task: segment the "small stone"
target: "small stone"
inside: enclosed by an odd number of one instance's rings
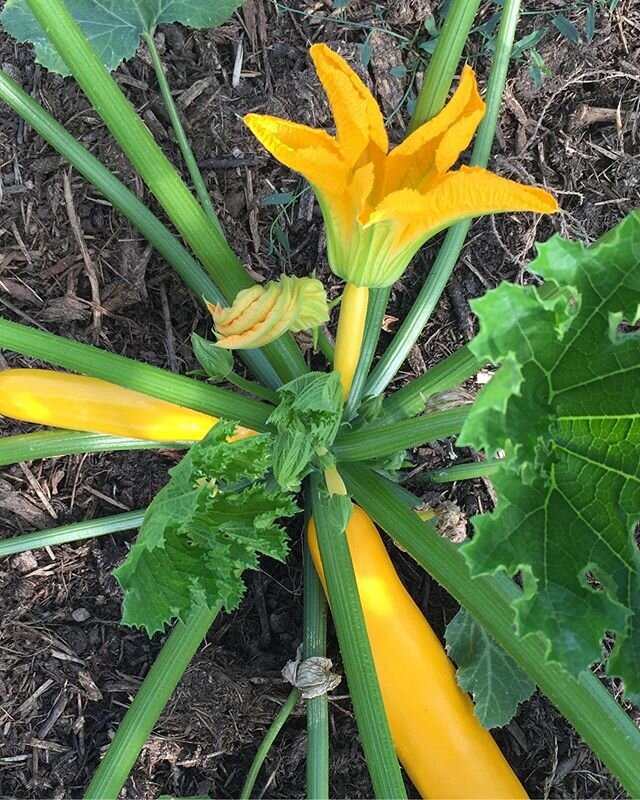
[[[81,607],[72,611],[72,616],[73,620],[79,623],[87,621],[90,617],[90,613],[85,607]]]
[[[32,551],[27,551],[22,553],[21,553],[12,558],[11,565],[16,571],[22,574],[32,572],[38,568],[38,563],[36,558]]]

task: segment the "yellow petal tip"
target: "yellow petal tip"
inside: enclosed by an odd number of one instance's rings
[[[559,205],[554,196],[544,189],[537,187],[528,187],[532,200],[532,204],[531,211],[538,213],[550,214],[559,212],[561,210]]]

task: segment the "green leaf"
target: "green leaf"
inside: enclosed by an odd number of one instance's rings
[[[298,510],[290,496],[283,493],[275,482],[269,478],[271,437],[267,434],[227,443],[236,423],[217,424],[203,441],[194,446],[177,466],[170,471],[171,480],[156,496],[147,510],[139,535],[126,561],[114,574],[125,593],[123,623],[146,628],[150,636],[176,618],[184,622],[195,607],[204,603],[211,608],[221,602],[228,611],[238,606],[244,592],[243,570],[257,568],[259,552],[282,561],[287,553],[286,533],[274,520],[292,515]]]
[[[500,727],[508,724],[517,712],[518,705],[528,699],[536,689],[535,684],[507,653],[486,632],[467,611],[461,609],[447,627],[445,633],[448,655],[458,665],[457,676],[458,683],[463,690],[471,693],[474,700],[475,712],[483,726],[487,728]]]
[[[515,604],[519,633],[541,632],[549,639],[548,657],[576,674],[601,658],[604,632],[616,632],[615,646],[608,660],[608,673],[624,679],[628,698],[640,698],[640,579],[640,552],[633,535],[640,513],[640,331],[632,329],[640,315],[640,212],[634,212],[591,248],[555,237],[539,248],[539,255],[529,268],[556,288],[555,293],[505,284],[471,304],[480,321],[480,333],[469,346],[476,355],[501,366],[473,406],[458,442],[486,450],[488,456],[503,448],[507,454],[493,477],[498,499],[496,511],[473,519],[476,536],[461,548],[475,575],[503,571],[523,574],[524,597]]]
[[[586,10],[585,31],[585,35],[587,42],[591,43],[594,37],[596,24],[596,9],[592,6],[588,6]]]
[[[214,342],[207,340],[195,333],[191,333],[191,341],[194,353],[198,361],[208,376],[215,381],[220,381],[227,377],[233,370],[234,361],[232,351],[223,348],[217,347]]]
[[[298,491],[301,480],[309,473],[314,456],[328,451],[333,443],[341,421],[343,405],[341,383],[338,373],[310,373],[295,379],[277,390],[281,402],[266,421],[276,429],[273,448],[273,472],[281,487],[288,491]]]
[[[575,44],[579,44],[580,40],[580,36],[579,33],[573,24],[562,14],[558,14],[552,19],[552,23],[563,36]]]
[[[393,66],[389,70],[389,75],[395,78],[402,78],[406,77],[407,71],[406,67],[401,64]]]
[[[526,51],[536,46],[544,37],[547,31],[547,27],[543,27],[536,30],[514,43],[511,53],[511,58],[516,59]]]
[[[64,0],[67,8],[108,69],[113,70],[124,60],[132,57],[135,53],[142,33],[153,33],[158,24],[177,22],[196,28],[214,27],[224,23],[245,0],[138,0]],[[65,75],[71,74],[31,13],[25,0],[7,0],[0,19],[6,31],[19,41],[28,41],[35,45],[37,62],[52,71]]]

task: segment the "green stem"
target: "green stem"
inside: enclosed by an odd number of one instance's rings
[[[476,14],[481,0],[453,0],[450,6],[434,52],[431,58],[408,128],[408,134],[411,134],[414,130],[437,114],[443,107]]]
[[[278,394],[274,391],[264,387],[231,371],[225,378],[226,381],[248,393],[264,400],[273,405],[277,405],[279,402]]]
[[[240,800],[249,800],[253,795],[253,789],[260,770],[273,743],[299,700],[300,694],[298,689],[294,688],[290,693],[285,703],[280,710],[266,733],[256,754],[253,760],[245,782],[240,794]]]
[[[26,0],[28,6],[98,114],[103,120],[131,162],[181,234],[220,288],[230,303],[241,289],[252,287],[253,282],[217,227],[212,225],[206,214],[155,141],[148,129],[108,72],[65,6],[63,0]],[[291,380],[306,371],[304,360],[292,337],[286,335],[266,348],[273,364],[283,381]]]
[[[63,368],[108,381],[166,400],[229,420],[238,420],[242,425],[258,430],[264,430],[271,408],[265,404],[253,399],[242,397],[229,391],[174,374],[159,368],[73,341],[0,318],[0,347],[54,364]]]
[[[329,507],[331,500],[320,476],[316,473],[311,478],[313,515],[331,609],[361,739],[376,798],[407,798],[392,740],[379,686],[345,531],[339,531]]]
[[[413,305],[390,344],[370,374],[365,389],[365,394],[375,396],[382,393],[395,376],[420,336],[438,302],[458,259],[471,224],[471,220],[466,220],[453,226],[448,232],[431,269]]]
[[[429,320],[461,253],[471,221],[466,220],[453,226],[449,231],[427,278],[413,306],[390,345],[370,375],[365,391],[369,395],[376,395],[383,391],[399,370]],[[489,159],[500,108],[512,46],[519,16],[520,0],[505,0],[485,101],[486,111],[478,131],[471,158],[471,165],[486,167]]]
[[[331,367],[333,367],[335,356],[335,348],[322,329],[318,329],[317,334],[317,347],[323,354]]]
[[[383,402],[381,416],[385,422],[392,422],[416,416],[424,411],[428,398],[434,394],[448,390],[456,387],[475,374],[483,367],[484,363],[473,354],[466,344],[454,353],[441,361],[426,372],[386,398]]]
[[[369,460],[390,455],[396,452],[459,433],[468,415],[470,405],[449,410],[434,412],[425,416],[385,425],[371,425],[358,430],[342,434],[337,438],[331,451],[340,462],[349,461]]]
[[[307,700],[307,745],[306,792],[307,800],[329,800],[329,754],[328,705],[327,694]],[[303,645],[303,659],[326,655],[327,609],[326,599],[311,556],[305,536],[303,584],[304,588],[304,603],[303,612],[304,622]]]
[[[503,463],[501,460],[492,460],[458,464],[450,467],[430,471],[424,475],[424,480],[429,480],[435,483],[446,483],[461,480],[466,480],[483,477],[489,477],[497,471]]]
[[[164,448],[169,449],[184,449],[189,445],[184,442],[164,442],[118,437],[108,435],[59,429],[61,430],[46,430],[12,436],[0,437],[0,467],[20,462],[83,453],[110,452],[120,451]]]
[[[178,110],[174,101],[155,42],[153,32],[144,32],[143,37],[148,49],[164,103],[167,111],[182,155],[200,202],[212,225],[216,227],[220,235],[224,236],[223,230],[216,212],[213,206],[203,178],[187,138]]]
[[[374,358],[389,298],[391,287],[370,290],[365,324],[365,328],[360,355],[344,414],[344,419],[349,420],[354,416],[361,401],[366,380]]]
[[[116,800],[136,760],[159,717],[220,610],[219,606],[213,609],[202,606],[193,612],[186,623],[177,622],[136,695],[132,704],[123,719],[85,794],[85,800]]]
[[[453,0],[448,11],[447,17],[434,52],[430,60],[408,128],[408,135],[422,124],[432,118],[443,108],[479,4],[481,0]],[[373,291],[368,312],[362,353],[345,413],[347,419],[353,415],[362,396],[366,393],[365,386],[379,338],[381,326],[388,302],[391,287]]]
[[[61,125],[20,87],[0,70],[0,99],[8,105],[71,164],[127,218],[157,250],[199,300],[218,302],[226,305],[226,300],[213,281],[203,270],[201,266],[160,220],[114,175]],[[251,351],[242,351],[240,355],[253,372],[268,386],[274,388],[281,384],[280,378],[261,350]]]
[[[142,509],[112,516],[105,518],[86,521],[61,526],[43,531],[20,535],[0,542],[0,557],[35,549],[83,540],[138,528],[142,523],[146,510]]]
[[[358,465],[344,465],[341,469],[350,492],[367,513],[440,584],[467,609],[486,630],[532,678],[618,779],[632,797],[640,797],[640,732],[602,684],[588,671],[574,678],[556,664],[546,661],[546,640],[534,634],[521,640],[515,633],[513,603],[521,594],[521,590],[507,576],[471,577],[466,561],[455,545],[437,533],[432,522],[422,522],[389,485],[371,470]],[[416,506],[421,502],[414,498]]]

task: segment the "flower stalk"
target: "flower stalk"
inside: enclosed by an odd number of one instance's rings
[[[368,288],[357,286],[351,283],[347,283],[343,294],[337,330],[334,369],[340,374],[344,400],[348,398],[359,361],[366,322],[369,292]]]

